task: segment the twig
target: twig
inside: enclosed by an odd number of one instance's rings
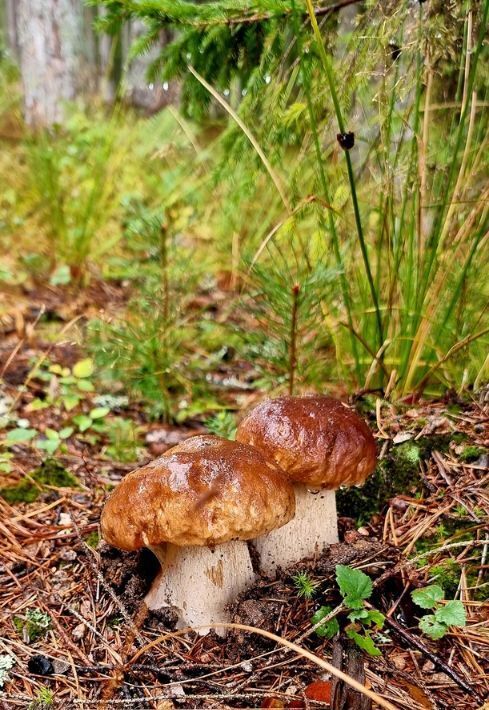
[[[131,658],[128,665],[132,664],[138,658],[150,649],[164,640],[177,637],[193,631],[197,631],[201,628],[209,628],[237,629],[257,634],[270,639],[292,650],[337,677],[356,690],[372,699],[379,705],[387,710],[396,710],[392,704],[351,677],[323,659],[315,655],[303,648],[273,633],[251,626],[235,623],[214,623],[204,627],[186,628],[179,631],[166,634],[160,636],[137,651],[135,655]]]
[[[411,634],[390,617],[385,617],[385,624],[390,627],[400,636],[411,645],[416,647],[420,651],[443,672],[447,675],[463,690],[481,701],[480,697],[476,691],[453,669],[449,666],[441,659],[427,648],[417,637]]]

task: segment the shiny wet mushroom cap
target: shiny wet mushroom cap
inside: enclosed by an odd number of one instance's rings
[[[125,550],[135,550],[143,546],[151,549],[162,563],[162,572],[145,600],[151,608],[171,606],[178,608],[182,624],[197,625],[225,620],[225,605],[254,580],[246,542],[288,522],[293,517],[295,508],[293,489],[277,466],[253,447],[212,436],[196,436],[171,449],[158,459],[126,476],[110,496],[102,513],[101,524],[103,537],[108,543]]]
[[[345,404],[333,398],[319,395],[303,396],[286,396],[264,401],[251,410],[239,424],[236,437],[238,441],[254,446],[275,461],[294,484],[297,509],[295,519],[284,527],[257,541],[264,571],[273,571],[279,565],[283,566],[320,552],[325,545],[337,541],[337,520],[334,491],[341,486],[361,485],[376,467],[376,447],[374,437],[365,422]]]

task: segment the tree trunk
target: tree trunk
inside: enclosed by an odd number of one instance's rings
[[[83,51],[81,46],[83,35],[82,12],[83,4],[78,0],[17,0],[16,5],[18,38],[20,53],[20,62],[24,93],[24,110],[26,123],[35,128],[49,126],[63,120],[64,103],[75,98],[77,89],[84,77]]]
[[[5,7],[6,29],[6,35],[7,45],[11,56],[14,60],[18,60],[19,53],[17,29],[17,9],[16,0],[6,0]]]
[[[125,93],[126,97],[132,105],[143,110],[147,113],[155,113],[165,105],[178,102],[179,88],[175,79],[171,86],[166,82],[157,81],[153,83],[148,81],[147,72],[150,65],[159,56],[160,48],[168,42],[171,35],[169,30],[161,31],[160,46],[155,46],[146,54],[136,57],[129,62],[125,78]],[[125,54],[133,43],[148,31],[144,21],[133,20],[129,28],[129,46]]]

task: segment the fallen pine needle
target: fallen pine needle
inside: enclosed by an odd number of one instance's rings
[[[359,692],[368,697],[379,705],[387,710],[396,710],[395,706],[345,673],[326,661],[297,645],[279,636],[267,631],[251,626],[235,623],[213,623],[205,626],[192,628],[191,627],[185,628],[179,631],[162,635],[150,642],[140,649],[135,654],[126,665],[126,667],[131,665],[142,655],[152,647],[167,639],[183,635],[189,632],[210,628],[214,629],[218,628],[237,629],[257,634],[270,639],[292,650],[299,655],[309,660],[338,678]]]

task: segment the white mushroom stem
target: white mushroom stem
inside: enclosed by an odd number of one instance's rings
[[[318,490],[309,489],[304,485],[295,484],[294,488],[296,499],[296,513],[294,519],[282,527],[276,529],[254,541],[254,545],[259,555],[261,571],[270,576],[274,576],[278,567],[285,568],[304,558],[317,557],[323,550],[325,546],[338,542],[337,518],[335,496],[335,490]]]
[[[231,541],[217,546],[212,549],[208,547],[181,547],[171,544],[162,545],[150,548],[160,561],[162,568],[145,599],[147,606],[151,609],[160,609],[164,607],[174,607],[179,616],[177,628],[205,626],[217,622],[225,622],[230,620],[229,614],[226,608],[238,595],[254,582],[254,575],[247,545],[245,541]],[[208,627],[198,631],[203,635],[208,633]],[[225,635],[224,629],[220,634]]]

